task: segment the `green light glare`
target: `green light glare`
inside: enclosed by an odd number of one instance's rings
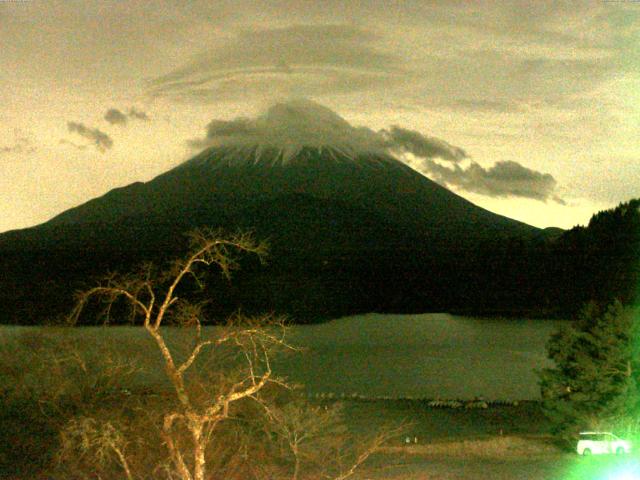
[[[581,457],[576,456],[567,470],[567,472],[556,480],[640,480],[640,462],[638,458],[626,456],[604,455],[602,456]]]

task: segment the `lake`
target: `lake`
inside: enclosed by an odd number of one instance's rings
[[[479,395],[487,400],[526,400],[539,398],[539,390],[534,370],[549,366],[545,351],[545,345],[550,335],[562,322],[549,320],[492,319],[455,316],[447,314],[391,315],[370,314],[343,318],[319,325],[292,327],[291,342],[307,349],[304,353],[286,361],[283,370],[292,380],[304,383],[310,392],[332,392],[338,394],[358,394],[370,397],[419,397],[449,399],[471,399]]]
[[[357,395],[371,397],[449,399],[522,400],[539,399],[539,391],[534,370],[550,365],[545,353],[545,345],[552,331],[560,325],[561,321],[476,318],[444,314],[397,315],[368,314],[337,319],[323,324],[290,327],[289,342],[303,350],[279,360],[274,366],[275,370],[293,382],[304,384],[310,394]],[[164,381],[158,350],[141,327],[85,327],[59,333],[75,340],[84,350],[99,356],[105,344],[133,358],[144,370],[135,383],[156,384]],[[12,347],[19,336],[43,329],[39,327],[8,327],[0,327],[0,348]],[[6,362],[12,359],[25,365],[35,365],[38,360],[26,351],[2,356]],[[169,336],[175,340],[186,331],[172,328]],[[40,378],[29,379],[27,374],[24,381],[42,382]]]

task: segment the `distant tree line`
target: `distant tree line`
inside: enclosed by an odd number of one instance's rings
[[[640,198],[594,215],[586,227],[578,226],[568,231],[550,230],[535,238],[485,239],[471,246],[435,245],[426,241],[413,248],[353,251],[341,263],[339,255],[330,265],[323,262],[320,254],[314,262],[301,262],[302,268],[295,270],[290,265],[276,263],[251,280],[258,283],[249,288],[242,288],[243,292],[262,292],[257,296],[243,298],[241,303],[249,308],[268,301],[273,309],[292,314],[293,318],[310,321],[361,312],[421,313],[427,311],[445,311],[475,315],[484,315],[575,318],[588,301],[606,305],[615,299],[626,305],[637,303],[640,284]]]
[[[264,219],[263,224],[246,225],[243,220],[219,218],[221,224],[255,230],[256,235],[269,241],[271,259],[265,268],[252,259],[243,260],[241,272],[232,284],[223,279],[214,279],[204,291],[183,292],[205,298],[217,297],[224,300],[209,305],[208,318],[221,319],[239,308],[248,313],[273,312],[286,315],[298,322],[315,322],[346,315],[369,312],[417,313],[446,311],[459,314],[570,318],[575,317],[586,302],[607,303],[617,297],[624,305],[637,302],[640,282],[640,199],[635,199],[594,215],[586,227],[578,226],[564,232],[559,229],[542,230],[534,237],[501,238],[489,233],[470,243],[458,237],[444,238],[419,232],[393,231],[391,223],[381,231],[380,226],[340,216],[341,208],[332,213],[333,227],[320,219],[325,212],[322,205],[314,203],[299,205],[308,214],[296,225],[281,219],[275,226],[272,219]],[[115,227],[97,224],[92,239],[79,230],[76,243],[62,249],[56,245],[56,230],[33,233],[42,236],[18,251],[0,252],[0,271],[3,277],[0,290],[0,322],[37,323],[65,314],[73,300],[70,292],[85,288],[106,271],[127,271],[144,260],[160,265],[169,258],[182,255],[188,245],[182,233],[192,228],[188,225],[161,225],[148,221]],[[83,241],[95,247],[86,252]]]
[[[620,204],[613,209],[597,213],[591,219],[587,227],[576,227],[566,232],[550,245],[547,264],[549,269],[547,276],[551,293],[556,293],[558,302],[569,313],[578,313],[584,304],[591,301],[601,304],[608,303],[616,299],[625,304],[631,304],[637,302],[640,277],[640,198]]]

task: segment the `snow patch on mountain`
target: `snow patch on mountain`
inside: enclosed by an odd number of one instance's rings
[[[311,168],[319,162],[326,164],[349,164],[358,168],[381,168],[393,166],[402,170],[411,170],[410,168],[392,156],[384,153],[363,153],[346,147],[324,146],[311,147],[304,145],[300,145],[293,148],[286,148],[264,145],[239,145],[233,146],[210,147],[188,161],[177,167],[179,169],[197,166],[205,166],[209,169],[232,167],[259,166],[264,167],[307,166]]]
[[[329,156],[336,153],[343,157],[354,159],[361,153],[386,153],[387,149],[381,136],[372,130],[365,127],[354,127],[333,111],[310,100],[294,100],[283,103],[278,103],[269,108],[265,113],[254,119],[240,118],[228,121],[222,120],[213,120],[207,127],[206,138],[189,142],[196,148],[217,147],[235,147],[226,151],[244,152],[244,157],[251,152],[256,163],[261,163],[261,157],[268,151],[270,160],[285,164],[298,156],[305,147],[311,147],[320,150],[326,149]]]

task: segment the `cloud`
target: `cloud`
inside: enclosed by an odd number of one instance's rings
[[[254,119],[240,118],[229,120],[213,120],[208,125],[205,137],[188,141],[193,148],[202,148],[212,146],[260,146],[281,148],[285,159],[291,158],[299,149],[305,146],[321,147],[325,146],[339,149],[348,154],[363,151],[376,151],[381,152],[385,150],[383,139],[380,135],[367,128],[358,128],[351,126],[348,122],[331,110],[310,100],[293,100],[273,105],[263,114]]]
[[[403,154],[408,153],[416,157],[417,162],[406,161],[410,164],[417,164],[418,169],[437,182],[447,186],[492,197],[521,197],[544,201],[552,199],[560,203],[565,203],[555,193],[557,183],[552,175],[530,169],[514,161],[500,161],[488,169],[471,160],[465,150],[450,144],[443,140],[425,135],[417,131],[406,129],[393,125],[389,130],[383,130],[379,133],[386,139],[386,144],[391,152]],[[451,167],[440,163],[434,159],[441,160],[455,164]],[[468,159],[468,164],[464,167],[459,163]]]
[[[565,203],[556,193],[557,182],[551,174],[539,172],[528,168],[515,161],[499,161],[489,168],[485,168],[475,162],[470,162],[469,166],[463,167],[457,164],[450,168],[430,159],[421,159],[418,168],[437,182],[447,186],[492,197],[522,197],[542,201],[553,200],[561,204]]]
[[[465,191],[496,197],[508,196],[529,198],[542,201],[551,199],[563,203],[555,193],[557,184],[553,176],[530,169],[514,161],[501,161],[489,168],[485,168],[470,159],[465,150],[440,139],[397,126],[377,132],[365,127],[355,127],[330,109],[309,100],[293,100],[274,105],[257,118],[238,118],[230,120],[215,119],[208,124],[205,137],[188,141],[192,148],[223,147],[273,147],[281,149],[283,161],[289,161],[303,146],[320,147],[331,147],[350,155],[369,152],[391,154],[443,185]]]
[[[195,148],[202,148],[216,145],[217,143],[226,144],[241,143],[242,140],[245,143],[251,143],[251,137],[256,137],[260,135],[260,127],[257,126],[258,120],[254,121],[244,118],[240,118],[229,121],[221,120],[212,120],[207,126],[207,131],[204,139],[195,139],[188,142]]]
[[[331,10],[340,8],[334,2],[322,16],[293,15],[278,18],[279,22],[326,22],[322,24],[296,24],[287,27],[232,30],[232,35],[216,37],[215,45],[148,83],[149,95],[185,103],[209,103],[294,97],[313,97],[369,93],[385,99],[413,104],[416,109],[423,108],[483,113],[511,113],[524,111],[529,104],[554,104],[592,91],[626,66],[637,66],[634,37],[613,26],[608,14],[612,6],[549,6],[544,2],[526,6],[527,16],[517,15],[516,10],[466,2],[442,5],[432,2],[412,2],[394,9],[390,17],[379,2],[359,2],[358,7],[350,6],[349,11],[363,22],[360,26],[330,24]],[[265,18],[265,8],[261,7],[260,18]]]
[[[304,67],[300,66],[288,73],[276,68],[268,68],[229,72],[222,75],[211,76],[205,80],[187,81],[159,87],[152,91],[152,97],[163,97],[182,103],[213,103],[221,101],[244,101],[252,99],[302,97],[313,97],[336,94],[347,94],[373,90],[403,81],[403,76],[398,74],[368,71],[361,71],[336,67]]]
[[[131,107],[127,114],[124,113],[118,109],[114,108],[109,109],[104,115],[104,119],[111,124],[126,125],[129,118],[140,120],[148,121],[149,119],[148,115],[144,112],[136,109],[135,107]]]
[[[209,101],[235,99],[248,93],[261,95],[270,94],[286,96],[311,96],[320,94],[370,90],[400,79],[403,73],[398,57],[381,51],[374,46],[377,36],[368,31],[345,25],[297,25],[284,28],[266,29],[240,32],[233,38],[198,56],[186,65],[151,81],[150,92],[152,96],[163,96],[181,100]]]
[[[135,107],[131,107],[129,110],[128,114],[130,118],[147,121],[149,120],[149,116],[144,112],[136,109]]]
[[[410,153],[418,157],[425,158],[433,158],[437,157],[452,162],[458,162],[468,157],[467,153],[461,148],[452,145],[443,140],[421,134],[418,131],[405,129],[397,126],[393,126],[388,130],[384,130],[380,132],[387,140],[390,149]]]
[[[69,145],[79,150],[85,150],[87,146],[88,145],[77,144],[73,142],[66,139],[60,139],[59,143],[63,145]]]
[[[127,123],[127,116],[119,110],[114,108],[110,108],[104,116],[104,119],[111,124],[115,124],[124,125]]]
[[[0,146],[0,154],[13,154],[30,153],[34,153],[36,150],[32,142],[28,137],[21,133],[19,129],[14,129],[14,140],[12,144],[3,146]]]
[[[76,132],[81,136],[90,140],[94,143],[96,147],[99,151],[104,152],[113,146],[113,141],[110,136],[98,129],[93,129],[88,127],[81,123],[75,122],[68,122],[67,124],[69,132]]]

